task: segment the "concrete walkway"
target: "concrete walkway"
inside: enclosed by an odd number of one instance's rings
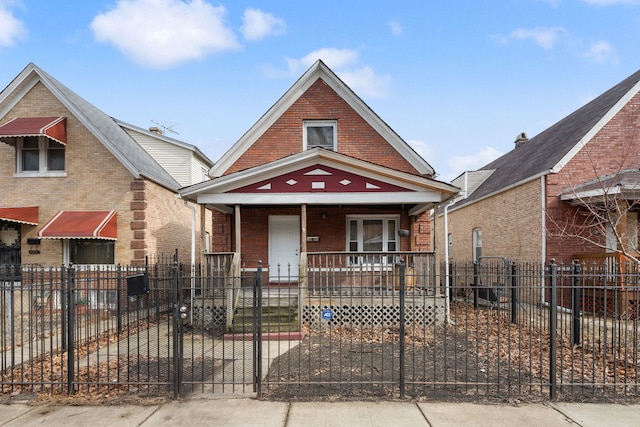
[[[94,427],[107,426],[127,427],[132,426],[219,426],[232,427],[236,426],[275,427],[320,426],[344,427],[359,426],[401,427],[486,426],[498,427],[535,426],[570,426],[599,427],[640,426],[640,405],[559,403],[526,404],[517,406],[509,405],[484,405],[465,403],[357,402],[268,402],[247,398],[206,397],[149,406],[122,405],[118,406],[31,406],[25,403],[0,404],[0,426],[38,426],[43,425],[73,427],[90,425]]]

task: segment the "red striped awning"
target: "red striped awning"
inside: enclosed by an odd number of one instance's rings
[[[11,119],[0,126],[0,139],[12,137],[39,136],[46,136],[62,144],[66,145],[66,117],[33,117],[25,118],[21,117]]]
[[[30,225],[38,225],[38,206],[32,206],[30,207],[0,207],[0,220]]]
[[[117,240],[117,216],[116,211],[60,211],[45,224],[38,232],[38,237],[42,238],[59,239],[98,239]]]

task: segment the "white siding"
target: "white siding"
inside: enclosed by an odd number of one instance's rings
[[[170,174],[183,186],[187,186],[202,181],[202,175],[201,168],[206,166],[197,159],[193,151],[185,147],[180,146],[130,129],[125,129],[131,136],[135,140]]]

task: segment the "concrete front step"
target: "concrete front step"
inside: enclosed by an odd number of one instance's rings
[[[302,331],[280,332],[262,333],[262,341],[294,341],[301,340],[306,336],[306,331]],[[223,340],[244,341],[250,341],[254,338],[252,333],[228,333],[223,336]]]
[[[298,289],[263,289],[262,294],[262,306],[281,305],[288,305],[297,306],[297,302],[299,297]],[[238,306],[253,306],[253,289],[242,289],[240,294],[238,297]]]
[[[270,333],[288,333],[294,331],[299,331],[298,312],[298,296],[297,289],[286,289],[279,288],[275,289],[263,289],[262,296],[262,314],[261,319],[263,332]],[[253,299],[253,292],[250,288],[249,290],[243,290],[243,295],[240,296],[231,328],[231,332],[238,333],[251,333],[253,330],[254,314]]]
[[[300,329],[299,325],[297,321],[291,322],[263,323],[261,328],[263,333],[277,333],[294,332],[298,332]],[[253,323],[235,323],[235,320],[231,328],[230,332],[235,333],[253,333]]]

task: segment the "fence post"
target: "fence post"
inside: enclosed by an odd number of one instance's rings
[[[259,260],[253,283],[253,338],[254,382],[254,390],[258,399],[260,399],[262,395],[262,290],[261,286],[262,272],[262,261]]]
[[[581,266],[578,260],[574,260],[572,267],[572,316],[573,320],[572,329],[573,345],[579,345],[581,340],[580,310],[581,290]]]
[[[399,311],[399,336],[399,375],[400,397],[402,400],[405,396],[405,268],[406,268],[404,259],[400,257],[399,264],[399,275],[400,273],[399,282],[400,287],[399,294],[400,292]]]
[[[474,261],[473,271],[474,279],[473,294],[474,292],[474,309],[478,309],[479,305],[478,296],[480,283],[479,274],[479,266],[477,261]]]
[[[177,258],[173,262],[172,275],[173,331],[173,398],[177,399],[180,395],[182,391],[182,333],[181,335],[182,320],[181,316],[182,312],[181,308],[180,285]]]
[[[68,293],[67,289],[65,276],[66,268],[63,263],[60,268],[60,293],[61,315],[61,345],[63,349],[67,349],[67,293]]]
[[[518,304],[517,295],[517,288],[518,278],[517,276],[518,270],[516,262],[512,262],[511,269],[511,324],[517,324],[517,308]]]
[[[122,309],[121,305],[122,303],[121,299],[122,287],[122,269],[120,264],[118,264],[117,269],[117,289],[116,300],[117,308],[116,306],[117,314],[117,333],[118,335],[122,333]]]
[[[75,358],[74,349],[75,339],[74,335],[75,295],[75,269],[71,264],[67,271],[67,292],[66,296],[67,314],[67,345],[66,349],[67,355],[67,393],[72,394],[74,390],[73,383],[75,373],[74,372]]]
[[[551,291],[549,313],[550,311],[549,324],[550,349],[549,362],[550,390],[550,397],[554,402],[557,398],[557,328],[557,265],[555,259],[551,259],[549,266],[550,285]]]

